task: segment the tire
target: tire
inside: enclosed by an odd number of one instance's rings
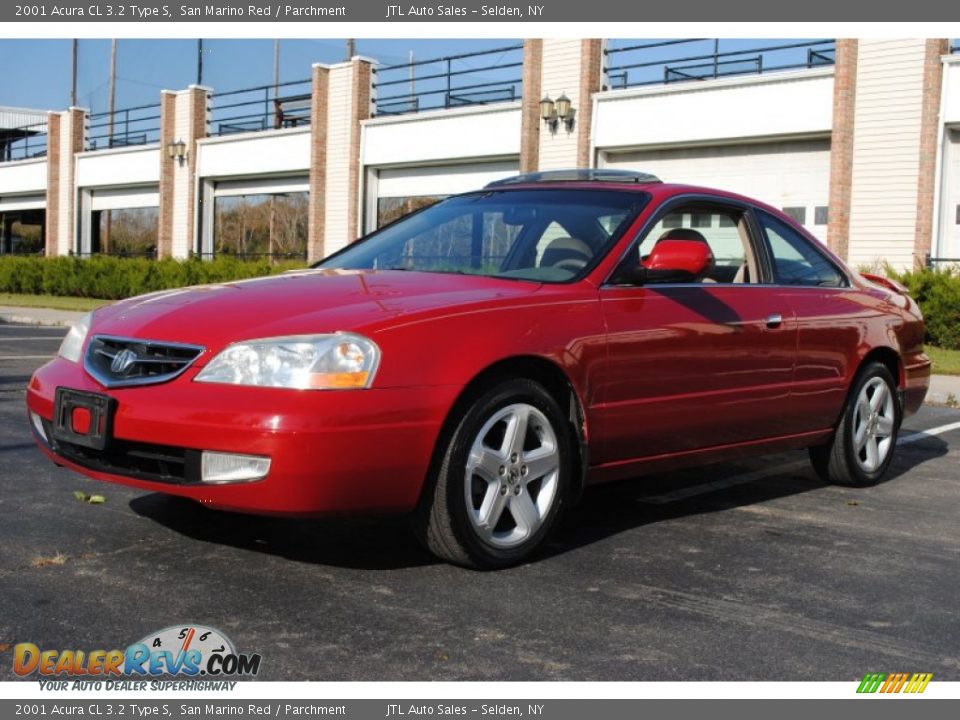
[[[491,569],[506,567],[523,561],[541,545],[557,522],[568,494],[573,468],[573,429],[555,399],[538,383],[523,378],[497,383],[479,394],[454,421],[453,430],[438,450],[441,455],[413,521],[420,541],[439,558],[468,568]]]
[[[852,487],[865,487],[877,484],[887,471],[894,457],[902,413],[897,394],[897,386],[889,370],[882,363],[874,362],[867,365],[858,373],[847,399],[842,416],[830,441],[824,445],[810,448],[810,459],[818,474],[825,482]]]

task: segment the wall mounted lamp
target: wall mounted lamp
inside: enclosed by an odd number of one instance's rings
[[[177,140],[167,143],[166,147],[168,158],[172,160],[176,160],[182,165],[186,157],[187,151],[186,143],[182,140]]]
[[[561,94],[556,101],[552,100],[549,96],[544,96],[540,103],[540,114],[545,124],[549,126],[554,133],[557,129],[559,124],[562,121],[569,132],[573,129],[576,110],[572,107],[570,99],[565,94]]]

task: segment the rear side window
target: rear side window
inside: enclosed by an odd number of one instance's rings
[[[834,264],[811,242],[787,224],[768,214],[759,212],[759,220],[766,236],[771,253],[775,279],[778,284],[799,286],[842,287],[847,286],[846,278]]]

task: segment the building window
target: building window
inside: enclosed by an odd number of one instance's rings
[[[691,227],[696,228],[706,228],[711,227],[713,215],[702,213],[694,213],[691,217]]]
[[[144,208],[124,208],[93,211],[92,216],[92,225],[91,252],[122,256],[132,256],[155,257],[158,232],[158,207],[146,207]]]
[[[828,206],[815,206],[815,225],[823,226],[828,224],[829,219]]]
[[[430,206],[449,196],[443,195],[431,195],[427,196],[414,196],[378,198],[377,205],[377,229],[417,210]]]
[[[781,209],[786,215],[790,217],[799,224],[805,224],[806,220],[806,207],[785,207]]]
[[[41,209],[0,213],[0,254],[42,254],[44,250],[45,211]]]
[[[679,228],[683,226],[683,214],[672,213],[663,217],[661,222],[664,229],[668,229]]]
[[[956,224],[960,225],[960,205],[959,203],[956,207]]]
[[[306,256],[308,217],[308,192],[302,191],[291,192],[217,196],[214,202],[214,254],[225,254],[248,257],[280,257],[301,258]]]

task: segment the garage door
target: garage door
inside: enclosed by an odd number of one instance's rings
[[[936,254],[940,257],[960,258],[960,129],[950,129],[947,134],[946,153],[947,161],[944,165],[944,187],[940,235],[942,240]]]
[[[664,149],[604,154],[606,167],[641,170],[653,173],[666,182],[686,183],[724,189],[752,197],[785,210],[822,241],[826,242],[830,164],[829,139],[813,140],[739,145]]]
[[[490,182],[518,174],[518,162],[514,160],[503,161],[397,168],[370,169],[368,191],[371,202],[368,206],[367,221],[367,231],[394,219],[400,215],[454,194],[480,189]]]

